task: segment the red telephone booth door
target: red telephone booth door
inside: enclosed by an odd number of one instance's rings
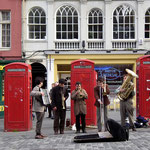
[[[96,75],[97,75],[94,69],[94,62],[93,62],[89,60],[76,60],[71,63],[71,93],[75,88],[75,84],[77,81],[81,82],[83,90],[84,89],[85,89],[88,95],[88,99],[86,101],[87,110],[86,119],[86,125],[96,125],[96,107],[94,105],[95,101],[94,94],[94,87],[96,84]],[[71,124],[73,125],[75,123],[74,106],[74,102],[75,101],[71,100]]]
[[[142,69],[143,75],[143,82],[144,80],[143,85],[143,89],[142,87],[143,91],[141,94],[142,98],[141,105],[142,108],[140,114],[142,115],[140,116],[150,117],[150,68],[144,68]]]
[[[4,127],[5,131],[23,131],[30,130],[32,127],[32,105],[30,95],[31,87],[32,89],[31,82],[32,78],[31,71],[31,66],[27,64],[23,63],[11,63],[5,67],[5,76],[4,80],[5,92],[5,101],[4,120]]]
[[[25,119],[24,116],[24,110],[25,112],[24,107],[25,109],[24,104],[25,101],[24,96],[25,98],[24,94],[25,94],[23,91],[25,84],[24,77],[22,76],[8,76],[8,84],[11,83],[11,85],[8,85],[8,97],[10,100],[8,106],[9,104],[8,115],[9,113],[8,118],[8,122],[11,122],[12,123],[17,121],[19,126],[23,125],[24,119]],[[16,79],[17,77],[17,81]]]

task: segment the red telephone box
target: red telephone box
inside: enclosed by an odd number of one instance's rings
[[[138,76],[140,77],[138,78],[137,78],[136,97],[136,113],[137,117],[139,115],[150,118],[150,55],[146,55],[144,56],[143,56],[137,59],[137,71],[136,71]]]
[[[96,107],[94,105],[95,101],[94,94],[94,86],[96,86],[96,80],[97,74],[95,70],[94,69],[94,62],[89,60],[84,59],[80,59],[80,60],[73,61],[71,64],[71,93],[75,88],[75,83],[78,81],[80,81],[82,85],[82,88],[84,88],[88,94],[88,99],[86,100],[87,108],[86,121],[86,125],[96,125]],[[71,100],[71,124],[73,125],[75,123],[74,106],[74,102],[75,101]]]
[[[30,92],[32,88],[32,83],[31,66],[27,64],[23,63],[12,63],[5,66],[4,86],[5,88],[5,100],[4,104],[5,108],[4,113],[4,130],[7,131],[23,131],[30,130],[32,127],[32,101],[30,96]]]

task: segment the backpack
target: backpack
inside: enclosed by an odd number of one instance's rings
[[[106,127],[107,129],[116,141],[127,141],[129,138],[129,128],[125,127],[122,127],[119,123],[112,119],[108,119],[106,123]]]

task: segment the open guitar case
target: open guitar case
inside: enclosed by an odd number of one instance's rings
[[[129,129],[125,127],[122,127],[119,123],[112,119],[108,119],[106,123],[106,126],[108,131],[106,132],[98,132],[97,134],[93,134],[79,135],[74,137],[74,142],[78,143],[95,142],[112,142],[127,141],[129,138]]]

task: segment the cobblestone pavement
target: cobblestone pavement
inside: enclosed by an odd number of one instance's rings
[[[65,128],[65,134],[61,134],[55,135],[53,133],[53,120],[45,117],[48,115],[45,115],[45,116],[42,129],[43,134],[49,136],[45,138],[41,140],[42,139],[34,139],[35,133],[35,126],[36,120],[33,121],[33,128],[31,131],[21,132],[3,132],[4,126],[4,119],[0,119],[0,150],[75,150],[73,149],[80,150],[99,150],[97,149],[104,150],[150,150],[150,128],[141,128],[137,129],[137,132],[130,131],[129,141],[123,142],[102,142],[82,143],[74,143],[73,140],[74,136],[76,136],[75,131],[73,131],[69,128]],[[118,113],[119,112],[114,112],[111,112],[111,118],[115,119],[117,121],[121,120],[120,119]],[[87,134],[90,134],[97,133],[97,129],[92,128],[87,128]],[[67,117],[68,117],[70,113],[68,112],[69,113]]]

